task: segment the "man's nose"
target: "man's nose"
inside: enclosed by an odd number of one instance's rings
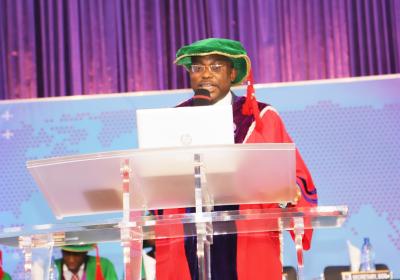
[[[202,71],[202,76],[203,78],[207,78],[213,75],[212,74],[212,73],[209,66],[205,66],[203,73]]]
[[[64,259],[65,262],[68,263],[74,263],[76,260],[77,259],[73,256],[65,256]]]

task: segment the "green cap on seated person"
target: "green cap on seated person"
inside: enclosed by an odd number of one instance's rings
[[[92,250],[96,248],[96,244],[85,244],[83,245],[70,245],[62,246],[61,249],[68,252],[87,252]]]

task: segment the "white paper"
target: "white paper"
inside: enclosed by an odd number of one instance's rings
[[[352,272],[356,272],[359,271],[360,264],[361,258],[361,250],[357,247],[352,244],[349,240],[347,240],[347,244],[350,262],[351,266],[351,270]]]

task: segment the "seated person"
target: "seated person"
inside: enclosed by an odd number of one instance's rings
[[[0,280],[11,280],[11,278],[9,274],[4,271],[3,272],[2,259],[2,252],[0,249]]]
[[[57,267],[60,280],[78,280],[82,279],[89,280],[117,280],[117,275],[114,266],[111,261],[103,257],[99,257],[97,245],[95,244],[87,244],[85,245],[70,245],[61,247],[62,254],[62,258],[55,261]],[[91,256],[87,254],[91,249],[96,249],[96,256]]]
[[[1,267],[0,268],[0,280],[10,280],[12,279],[10,275],[4,271],[3,271]]]

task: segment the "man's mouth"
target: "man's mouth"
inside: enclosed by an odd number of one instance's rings
[[[199,88],[210,90],[215,87],[214,84],[208,82],[204,82],[199,84]]]

